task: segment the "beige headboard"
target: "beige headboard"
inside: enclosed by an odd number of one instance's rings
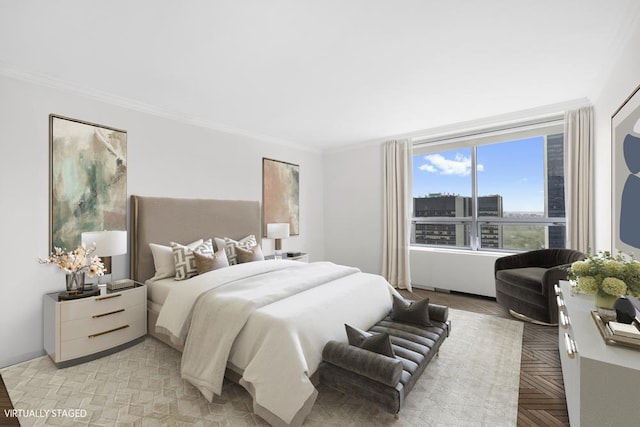
[[[253,233],[260,242],[261,230],[261,210],[259,201],[249,201],[152,197],[131,195],[131,278],[141,283],[155,275],[155,269],[149,243],[168,245],[172,241],[186,244],[201,238],[227,237],[239,239]]]

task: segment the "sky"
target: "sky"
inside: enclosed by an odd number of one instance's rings
[[[497,194],[503,197],[504,212],[544,212],[544,145],[543,136],[502,143],[483,145],[477,148],[478,196],[493,195]],[[462,148],[454,150],[414,156],[413,169],[413,196],[420,197],[433,193],[454,194],[471,197],[471,148]]]

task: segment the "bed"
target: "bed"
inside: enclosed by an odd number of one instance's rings
[[[313,405],[317,395],[312,379],[320,363],[323,346],[330,340],[345,341],[344,323],[366,330],[389,312],[395,291],[381,276],[364,273],[355,268],[324,262],[306,263],[282,260],[260,261],[236,265],[202,274],[182,281],[168,279],[149,281],[155,274],[154,261],[149,244],[186,243],[208,238],[226,237],[236,240],[248,235],[255,235],[259,244],[261,233],[261,209],[258,201],[240,201],[131,196],[131,277],[148,285],[148,316],[149,334],[182,352],[181,376],[200,390],[208,401],[221,392],[224,375],[241,384],[253,396],[254,412],[273,425],[301,425]]]

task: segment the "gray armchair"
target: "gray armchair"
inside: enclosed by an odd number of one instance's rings
[[[503,257],[496,260],[495,265],[495,281],[497,302],[508,310],[510,314],[517,318],[541,324],[557,325],[558,313],[554,286],[560,280],[566,280],[567,276],[566,268],[573,262],[585,259],[585,255],[581,252],[569,249],[542,249]]]

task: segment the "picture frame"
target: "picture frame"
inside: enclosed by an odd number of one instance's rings
[[[50,114],[49,118],[50,170],[50,199],[49,222],[50,226],[49,241],[50,250],[56,247],[72,250],[81,244],[81,233],[86,231],[127,230],[126,204],[127,200],[127,131],[58,115]]]
[[[640,84],[614,113],[611,118],[612,148],[612,249],[627,253],[637,253],[640,249],[640,120]]]
[[[299,185],[300,169],[299,165],[282,161],[267,158],[263,158],[263,186],[262,193],[263,223],[262,225],[263,237],[267,236],[267,224],[272,223],[289,223],[290,235],[299,235]]]

